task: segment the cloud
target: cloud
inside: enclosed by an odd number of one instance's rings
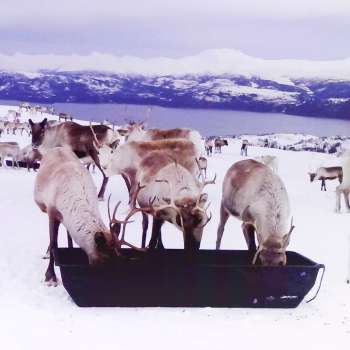
[[[29,55],[17,54],[12,56],[0,55],[0,70],[7,70],[21,72],[26,74],[36,72],[40,70],[71,71],[80,71],[84,70],[113,72],[123,74],[162,75],[206,74],[210,73],[219,75],[225,73],[229,74],[250,76],[259,75],[267,78],[282,79],[290,77],[327,78],[350,79],[350,59],[334,61],[279,60],[265,60],[248,56],[236,50],[222,49],[220,50],[206,50],[197,55],[183,57],[175,59],[164,57],[157,57],[145,59],[132,56],[124,56],[120,57],[98,53],[83,56],[79,55],[64,56],[60,55]]]
[[[1,0],[1,26],[22,24],[17,22],[29,22],[34,24],[40,20],[55,26],[58,22],[63,25],[77,25],[100,18],[111,19],[147,19],[168,18],[193,16],[194,23],[198,16],[209,16],[213,18],[228,17],[241,17],[286,18],[311,18],[325,16],[350,16],[350,1],[346,0],[295,0],[291,1],[283,0],[179,0],[101,0],[97,1],[77,0],[44,0]]]

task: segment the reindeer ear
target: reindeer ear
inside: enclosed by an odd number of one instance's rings
[[[31,127],[32,125],[33,127],[34,123],[30,118],[28,121]]]
[[[47,125],[47,118],[46,118],[40,123],[41,127],[45,128]]]
[[[103,233],[104,232],[96,232],[94,236],[95,243],[98,250],[104,250],[107,246],[107,242],[105,237]]]
[[[199,204],[201,206],[202,206],[207,202],[208,198],[208,194],[207,193],[203,193],[200,195]]]
[[[292,232],[290,232],[286,234],[283,237],[283,247],[285,248],[289,245],[290,241],[290,237]]]

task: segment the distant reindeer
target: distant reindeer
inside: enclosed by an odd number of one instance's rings
[[[248,147],[249,143],[248,140],[244,139],[245,140],[242,140],[241,150],[240,154],[242,155],[240,156],[246,156],[247,158],[248,154]]]
[[[205,142],[205,147],[206,153],[209,158],[210,155],[211,157],[213,152],[214,146],[214,140],[212,139],[207,139]]]
[[[224,139],[216,138],[218,139],[215,139],[214,143],[215,147],[215,151],[219,153],[220,153],[223,151],[220,149],[224,146],[228,146],[228,141]]]
[[[206,158],[201,156],[202,157],[199,157],[197,161],[198,167],[200,171],[200,173],[199,177],[201,176],[203,180],[205,180],[207,176],[207,160]]]
[[[70,114],[66,113],[59,113],[59,119],[60,123],[62,121],[66,122],[64,121],[73,121],[73,117]]]
[[[17,142],[1,142],[0,145],[0,153],[1,163],[3,168],[7,167],[6,164],[5,158],[7,157],[11,157],[12,159],[12,168],[14,168],[15,164],[18,168],[18,157],[20,152],[20,148]]]
[[[122,223],[124,234],[126,224],[132,215],[143,210],[132,208],[125,221],[115,220],[115,213],[120,203],[116,207],[112,217],[109,212],[110,223],[108,229],[105,225],[100,215],[97,198],[96,188],[91,176],[73,152],[68,147],[58,147],[50,150],[44,155],[36,178],[34,190],[34,199],[39,208],[49,216],[49,225],[50,241],[48,250],[50,254],[50,261],[45,276],[45,282],[49,285],[57,286],[57,280],[54,267],[53,249],[57,247],[58,230],[61,223],[65,226],[73,240],[82,248],[87,255],[91,266],[103,263],[116,255],[120,255],[120,249],[123,244],[132,248],[140,250],[123,240],[118,239]]]
[[[343,177],[343,172],[342,167],[337,166],[335,167],[321,167],[317,169],[315,173],[309,173],[310,178],[310,182],[312,182],[315,180],[321,180],[321,192],[322,190],[326,191],[326,180],[331,180],[338,179],[340,184],[342,183]]]
[[[249,250],[254,254],[253,265],[259,257],[262,264],[274,266],[286,264],[286,251],[294,226],[292,225],[288,228],[290,213],[289,200],[287,192],[282,181],[270,168],[263,164],[254,160],[248,159],[233,164],[226,174],[223,183],[223,188],[220,215],[220,222],[218,227],[216,248],[220,249],[221,241],[223,234],[225,225],[230,215],[233,215],[242,221],[242,227],[245,239]],[[259,247],[256,250],[255,237],[256,232]]]
[[[36,171],[35,164],[36,166],[37,162],[41,160],[42,156],[38,150],[32,148],[32,145],[27,145],[27,146],[21,149],[18,156],[18,161],[25,163],[28,171],[29,172],[31,168],[35,171]]]

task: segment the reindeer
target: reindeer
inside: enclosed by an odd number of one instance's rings
[[[149,243],[149,249],[153,249],[158,246],[162,246],[161,239],[161,227],[166,220],[174,225],[183,233],[184,245],[184,249],[188,252],[193,252],[199,249],[204,227],[211,220],[211,214],[209,218],[204,207],[207,201],[207,194],[201,193],[206,184],[215,183],[215,178],[211,181],[207,181],[200,183],[195,176],[184,167],[176,162],[165,151],[153,151],[143,158],[136,176],[136,182],[145,186],[138,193],[137,200],[141,208],[151,208],[151,213],[153,217],[152,237]],[[143,238],[143,245],[146,239],[144,231]]]
[[[201,157],[198,158],[198,161],[196,158],[197,163],[200,173],[199,177],[202,177],[203,180],[205,180],[207,176],[207,160],[206,158],[201,156]]]
[[[277,174],[278,172],[278,160],[276,156],[266,155],[262,156],[258,156],[253,159],[264,164],[268,166],[273,171]]]
[[[339,167],[321,167],[317,169],[315,173],[309,173],[310,178],[310,182],[312,182],[315,180],[321,180],[321,192],[322,190],[326,191],[326,180],[331,180],[338,179],[340,184],[342,183],[343,177],[343,172],[342,167],[337,166]]]
[[[1,142],[0,145],[0,152],[1,164],[5,169],[6,165],[5,158],[7,157],[11,157],[12,159],[12,168],[14,168],[15,164],[18,168],[18,157],[20,152],[20,148],[17,142]]]
[[[66,113],[59,113],[59,122],[64,121],[64,122],[69,121],[73,121],[73,117],[70,114]]]
[[[24,102],[20,104],[19,109],[21,111],[29,112],[31,108],[30,104],[25,102]]]
[[[137,180],[136,175],[141,166],[142,160],[151,153],[156,151],[163,152],[167,155],[168,159],[171,159],[186,169],[196,178],[200,175],[200,171],[196,162],[196,160],[199,156],[198,150],[193,143],[184,139],[171,139],[148,142],[128,142],[124,144],[116,149],[106,146],[99,147],[99,158],[101,166],[108,177],[117,174],[122,175],[127,184],[131,197],[136,190]],[[148,225],[148,219],[146,214],[143,214],[143,237],[146,236]],[[143,248],[145,242],[143,239]]]
[[[205,140],[205,150],[208,157],[211,156],[212,156],[214,145],[214,140],[212,138]]]
[[[345,151],[341,156],[342,170],[342,183],[336,187],[336,205],[335,212],[339,213],[341,209],[341,199],[340,201],[341,194],[343,194],[347,211],[350,212],[350,203],[349,199],[350,189],[350,153],[349,151]]]
[[[18,161],[24,162],[26,165],[28,173],[29,172],[31,167],[34,171],[36,171],[35,166],[38,163],[36,162],[41,160],[42,156],[38,150],[37,149],[33,149],[31,144],[30,144],[20,150],[18,157]]]
[[[215,151],[219,153],[223,152],[222,151],[221,148],[224,146],[228,146],[228,141],[224,139],[216,138],[214,142],[215,147]]]
[[[20,135],[23,136],[23,132],[25,131],[29,137],[30,135],[30,127],[28,123],[24,122],[25,123],[19,123],[18,122],[17,127],[16,129],[20,131]]]
[[[73,122],[65,122],[55,126],[49,127],[46,117],[41,123],[35,123],[29,118],[29,123],[31,127],[32,137],[32,145],[34,149],[38,149],[41,154],[45,154],[50,149],[54,147],[65,146],[69,146],[76,155],[81,158],[88,156],[91,157],[101,172],[103,177],[103,181],[99,193],[99,199],[103,199],[106,186],[108,182],[108,179],[105,175],[100,165],[96,145],[113,145],[118,139],[118,135],[106,126],[101,125],[83,126]]]
[[[124,245],[140,250],[122,239],[118,238],[123,223],[123,236],[125,232],[125,226],[131,216],[143,210],[132,208],[125,221],[120,221],[115,218],[116,211],[120,203],[117,204],[112,217],[109,209],[109,230],[105,225],[101,217],[98,206],[96,189],[90,174],[69,147],[57,147],[50,150],[44,155],[36,178],[34,190],[34,199],[39,208],[49,216],[49,225],[50,241],[48,250],[50,255],[50,261],[45,276],[45,282],[49,285],[57,286],[57,280],[54,269],[53,249],[57,247],[58,230],[61,223],[65,226],[73,240],[82,248],[87,255],[91,265],[96,265],[106,262],[116,255],[120,255],[120,248]]]
[[[259,257],[262,265],[271,265],[273,266],[286,264],[286,248],[289,244],[290,236],[294,228],[292,224],[288,232],[288,220],[290,215],[290,211],[288,195],[282,180],[267,166],[254,160],[248,159],[233,164],[226,174],[223,183],[223,189],[220,213],[220,221],[217,232],[217,237],[216,248],[220,249],[221,241],[223,234],[225,225],[229,216],[232,215],[238,218],[242,221],[242,228],[246,242],[250,251],[254,254],[253,265]],[[256,231],[259,247],[256,251],[255,236]]]
[[[162,140],[173,139],[185,139],[191,141],[197,148],[200,154],[203,149],[203,142],[201,137],[198,131],[193,130],[189,129],[180,129],[182,128],[165,130],[157,129],[153,129],[145,130],[142,123],[134,123],[128,127],[129,131],[125,141],[130,142],[141,142]]]

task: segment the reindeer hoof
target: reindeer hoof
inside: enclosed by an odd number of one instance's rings
[[[349,277],[346,281],[347,284],[350,284],[350,279]]]
[[[43,257],[42,255],[42,259],[49,259],[50,258],[50,254],[48,251]]]
[[[104,201],[104,197],[98,197],[98,201],[102,201],[100,202]]]
[[[57,287],[59,283],[58,284],[57,278],[52,278],[47,280],[46,281],[46,278],[44,282],[47,287]]]

